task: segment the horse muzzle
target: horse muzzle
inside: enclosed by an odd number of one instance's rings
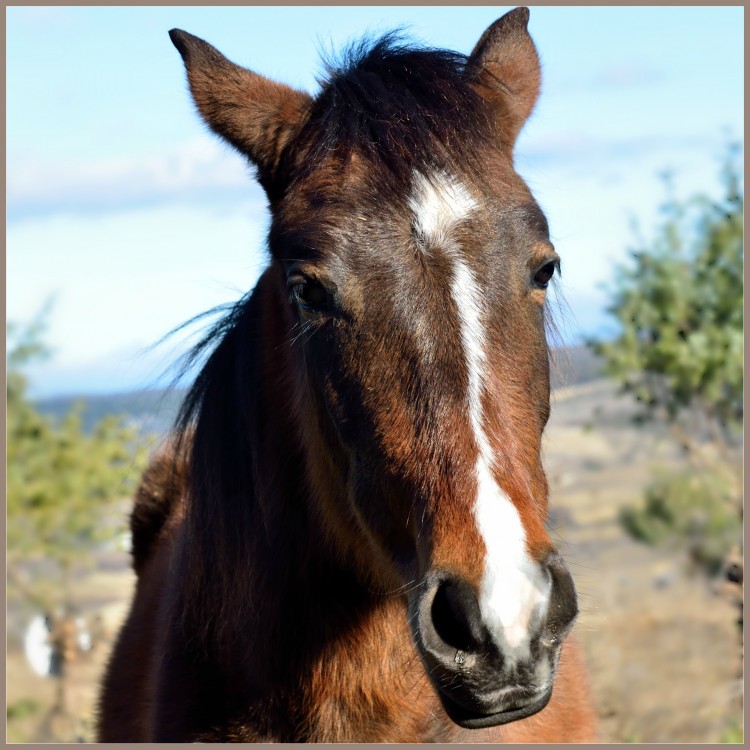
[[[523,637],[505,638],[504,629],[485,623],[475,587],[454,575],[434,570],[425,575],[419,589],[410,597],[409,610],[412,634],[426,669],[447,714],[458,725],[468,728],[483,728],[507,723],[527,717],[543,709],[551,699],[553,682],[562,644],[570,630],[578,611],[574,583],[562,559],[557,553],[551,553],[541,565],[541,573],[549,582],[547,599],[528,614]]]

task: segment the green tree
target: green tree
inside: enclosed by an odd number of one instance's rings
[[[741,446],[743,409],[743,196],[740,179],[739,146],[731,147],[721,173],[723,193],[718,200],[701,195],[682,203],[675,198],[671,176],[666,176],[668,196],[655,237],[639,240],[628,264],[618,268],[608,311],[618,323],[619,333],[611,340],[589,342],[595,352],[603,357],[605,371],[641,404],[637,420],[659,420],[666,424],[692,464],[690,475],[668,479],[661,475],[647,491],[646,508],[627,510],[624,519],[627,527],[640,538],[655,542],[671,534],[706,539],[719,528],[737,533],[742,512]]]
[[[33,361],[49,354],[42,342],[44,321],[42,315],[30,325],[9,324],[7,362],[7,556],[9,596],[44,612],[56,625],[70,625],[77,609],[75,575],[90,564],[97,548],[123,531],[123,513],[116,503],[131,494],[145,464],[146,449],[138,444],[136,431],[128,427],[117,417],[106,417],[87,435],[82,429],[82,404],[75,408],[59,423],[39,413],[28,397],[28,382],[22,368]],[[59,710],[64,708],[64,681],[60,679]],[[60,676],[64,677],[66,656],[71,652],[63,650]],[[59,632],[72,632],[70,627],[60,627]]]

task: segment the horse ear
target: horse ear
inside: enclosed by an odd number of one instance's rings
[[[529,8],[521,7],[509,12],[496,21],[485,31],[469,57],[469,68],[476,71],[476,87],[494,109],[500,139],[512,148],[522,127],[528,118],[538,98],[541,78],[541,69],[536,48],[527,30]]]
[[[211,129],[248,157],[259,169],[259,180],[267,191],[274,177],[284,148],[300,130],[312,100],[309,95],[273,81],[231,62],[204,40],[178,29],[169,31],[171,40],[183,58],[193,99],[202,117]]]

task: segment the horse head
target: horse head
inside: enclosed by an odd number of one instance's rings
[[[305,461],[310,503],[329,544],[372,592],[402,592],[414,644],[449,716],[466,728],[502,724],[537,712],[549,701],[561,646],[577,613],[574,583],[545,529],[548,489],[540,455],[542,434],[549,415],[549,376],[545,321],[546,288],[559,266],[542,211],[514,167],[514,145],[538,97],[541,66],[527,29],[528,11],[521,7],[495,21],[468,56],[404,46],[392,35],[351,51],[347,66],[331,72],[315,98],[233,64],[203,40],[176,29],[170,34],[184,60],[194,101],[206,124],[251,161],[268,196],[271,214],[269,283],[294,366],[287,402]]]

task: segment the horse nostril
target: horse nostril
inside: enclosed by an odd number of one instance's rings
[[[574,582],[560,555],[553,553],[547,559],[547,567],[552,579],[552,588],[547,625],[548,630],[562,637],[566,634],[572,625],[578,613],[577,597]]]
[[[478,650],[483,640],[483,631],[479,607],[476,597],[468,584],[461,581],[448,579],[441,583],[435,595],[431,608],[432,622],[438,636],[446,645],[459,650],[472,652]]]

